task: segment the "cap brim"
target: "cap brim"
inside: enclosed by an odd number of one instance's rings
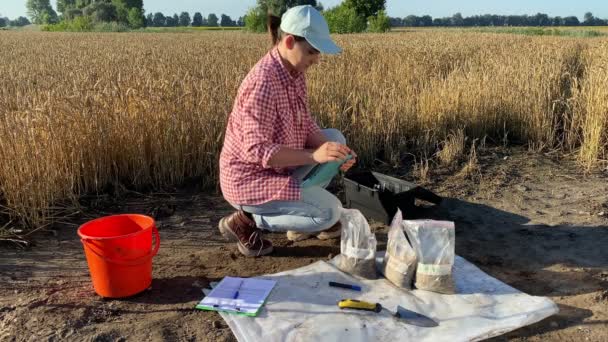
[[[308,43],[323,54],[337,54],[341,52],[341,48],[336,45],[330,38],[315,38],[305,37]]]

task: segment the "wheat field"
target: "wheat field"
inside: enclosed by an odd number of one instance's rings
[[[236,32],[90,34],[86,33],[0,32],[0,198],[1,212],[13,223],[35,228],[53,221],[65,207],[75,206],[82,194],[104,192],[107,187],[118,184],[138,188],[161,188],[182,183],[188,177],[201,177],[206,185],[217,184],[217,164],[226,121],[241,79],[270,46],[267,36]],[[433,157],[448,137],[459,131],[471,138],[487,138],[495,142],[509,141],[525,143],[534,150],[558,150],[578,155],[582,169],[605,167],[608,142],[608,38],[539,37],[505,34],[435,30],[335,36],[345,52],[338,56],[326,57],[308,73],[310,108],[323,126],[341,128],[364,164],[378,158],[397,166],[406,153]]]

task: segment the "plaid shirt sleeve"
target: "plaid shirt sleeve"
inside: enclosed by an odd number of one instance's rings
[[[271,168],[268,164],[273,155],[279,151],[281,145],[273,142],[273,132],[272,128],[277,117],[271,82],[263,82],[260,80],[255,80],[243,93],[241,106],[242,110],[240,119],[242,123],[243,144],[244,158],[247,162],[262,165],[263,168]]]
[[[314,118],[313,119],[309,112],[306,116],[305,121],[304,120],[307,133],[307,136],[311,136],[311,135],[321,131],[320,127],[319,127]]]

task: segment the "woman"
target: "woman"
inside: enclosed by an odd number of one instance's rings
[[[241,84],[232,112],[229,118],[223,147],[220,157],[220,181],[224,198],[238,211],[220,220],[219,229],[223,236],[236,241],[239,251],[246,256],[261,256],[272,252],[272,243],[262,238],[262,229],[275,232],[287,231],[288,238],[293,241],[301,240],[315,235],[322,240],[340,236],[339,218],[342,204],[336,197],[323,188],[328,185],[301,188],[301,181],[316,164],[347,159],[347,155],[357,156],[345,143],[345,137],[335,129],[321,130],[309,113],[305,75],[308,68],[319,62],[321,53],[336,54],[341,51],[331,39],[327,23],[320,13],[313,7],[307,5],[290,8],[281,18],[269,17],[269,26],[274,46],[252,69]],[[346,171],[356,162],[353,157],[342,165],[341,170]]]

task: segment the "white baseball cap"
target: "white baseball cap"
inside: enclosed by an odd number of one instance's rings
[[[330,37],[328,25],[321,13],[313,7],[309,5],[302,5],[293,7],[289,9],[283,14],[280,27],[283,32],[305,38],[308,43],[316,49],[325,54],[337,54],[342,51],[333,41]]]

